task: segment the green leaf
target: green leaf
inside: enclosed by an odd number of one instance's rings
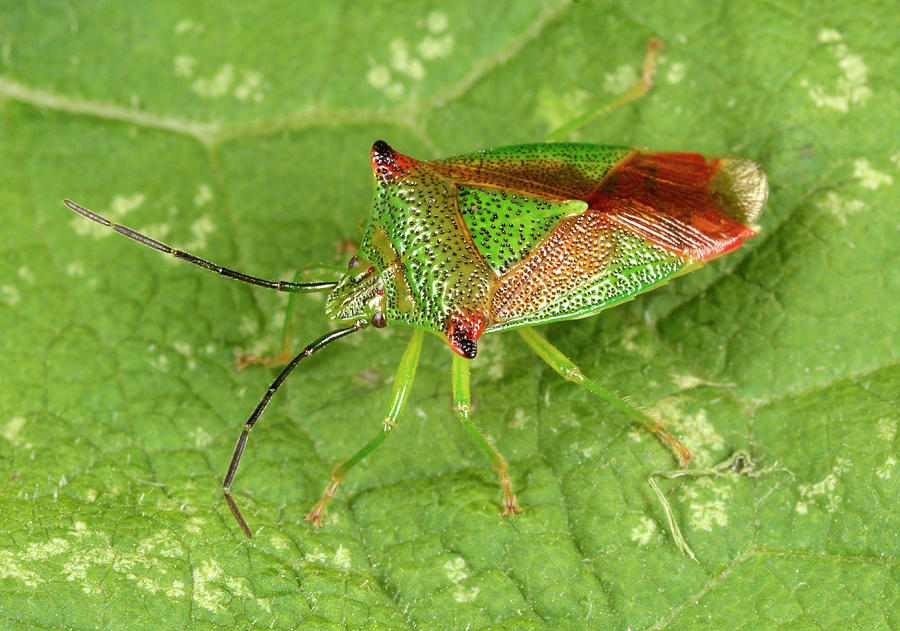
[[[900,182],[900,59],[897,14],[885,3],[642,3],[632,8],[601,2],[318,3],[46,3],[0,1],[0,331],[0,625],[9,628],[610,629],[887,629],[900,627],[900,509],[897,188]],[[579,129],[572,139],[741,156],[762,162],[772,190],[759,235],[739,251],[598,317],[545,327],[542,331],[588,374],[660,414],[697,456],[690,467],[709,467],[747,448],[768,475],[660,480],[698,565],[676,550],[647,476],[676,466],[669,451],[617,411],[555,375],[513,333],[485,337],[472,367],[473,417],[506,455],[524,515],[502,519],[496,475],[451,412],[450,350],[428,338],[409,405],[389,440],[349,475],[318,531],[302,519],[324,489],[330,469],[378,431],[408,331],[389,327],[352,336],[307,361],[279,392],[252,435],[233,489],[256,536],[245,540],[222,499],[220,485],[242,424],[276,373],[261,367],[235,372],[236,354],[276,351],[287,299],[172,261],[75,216],[60,203],[66,196],[173,245],[252,274],[285,280],[308,265],[346,265],[372,195],[368,148],[380,137],[414,158],[437,158],[492,146],[534,141],[622,90],[636,77],[649,37],[666,42],[651,94]],[[321,295],[299,297],[294,330],[298,346],[329,330]]]

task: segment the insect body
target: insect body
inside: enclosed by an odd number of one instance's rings
[[[756,234],[747,225],[756,222],[766,197],[766,181],[758,166],[746,160],[708,160],[697,154],[659,154],[622,147],[566,143],[539,144],[505,147],[444,160],[417,162],[396,152],[381,140],[371,150],[377,188],[372,214],[359,253],[363,274],[348,274],[328,298],[328,314],[338,320],[354,320],[381,312],[388,322],[421,327],[443,336],[455,351],[469,360],[476,356],[478,339],[483,333],[590,315],[740,246],[743,240]]]
[[[336,340],[368,326],[408,325],[415,330],[394,380],[392,401],[379,433],[357,453],[336,468],[323,495],[307,518],[316,523],[349,470],[383,441],[393,429],[413,381],[424,330],[440,336],[454,350],[452,378],[455,408],[465,427],[491,459],[504,492],[504,514],[520,512],[503,457],[470,420],[469,367],[482,335],[517,328],[525,341],[564,378],[580,384],[647,426],[686,463],[691,454],[652,417],[588,379],[571,360],[528,326],[589,316],[696,268],[707,261],[735,249],[751,236],[767,197],[767,180],[757,164],[743,159],[707,159],[698,154],[653,152],[634,148],[571,143],[532,144],[503,147],[436,161],[417,161],[396,152],[386,142],[377,141],[371,153],[375,190],[372,212],[359,250],[338,282],[297,283],[268,281],[226,269],[113,223],[67,200],[74,211],[151,247],[238,280],[288,292],[330,291],[325,313],[346,325],[313,342],[286,365],[245,424],[223,484],[226,501],[247,536],[252,534],[229,491],[251,429],[284,379],[301,360]]]

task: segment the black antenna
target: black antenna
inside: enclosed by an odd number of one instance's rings
[[[237,442],[229,467],[223,482],[223,491],[227,504],[238,523],[248,538],[252,538],[251,530],[232,497],[230,489],[247,442],[249,433],[265,409],[274,394],[301,360],[313,354],[322,348],[335,341],[366,326],[366,320],[361,320],[348,327],[330,332],[307,346],[286,365],[269,387],[267,391],[246,422]]]
[[[184,251],[176,249],[122,225],[114,223],[86,208],[66,198],[65,205],[77,213],[99,224],[110,228],[118,233],[161,252],[191,263],[224,276],[247,283],[275,290],[293,293],[303,293],[330,290],[337,286],[337,282],[314,282],[302,283],[287,281],[272,281],[255,277],[223,267]]]

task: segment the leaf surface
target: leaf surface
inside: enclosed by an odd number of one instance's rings
[[[645,2],[631,9],[603,2],[385,3],[183,3],[25,3],[0,1],[0,375],[0,625],[9,628],[611,629],[898,629],[900,530],[897,190],[900,179],[897,13],[879,3],[778,4]],[[389,441],[349,475],[318,532],[302,519],[327,483],[328,472],[378,431],[408,331],[390,327],[350,337],[305,362],[276,397],[252,435],[234,488],[256,537],[246,541],[221,498],[220,485],[241,425],[276,373],[261,367],[235,372],[236,354],[276,351],[287,299],[171,261],[76,216],[60,204],[66,196],[165,242],[254,275],[287,279],[308,265],[346,266],[371,200],[370,146],[379,137],[414,158],[431,159],[502,145],[538,141],[560,125],[621,92],[637,77],[648,38],[666,42],[651,94],[581,128],[572,140],[751,158],[763,164],[772,187],[760,234],[735,253],[595,318],[545,327],[541,331],[588,374],[660,415],[697,456],[691,467],[710,466],[746,448],[770,474],[663,481],[675,515],[700,564],[676,550],[646,476],[676,466],[669,452],[619,413],[553,373],[511,333],[485,336],[472,366],[473,416],[507,457],[524,515],[503,519],[495,474],[452,414],[448,348],[428,338],[409,403]],[[300,297],[294,325],[297,347],[328,330],[321,295]]]

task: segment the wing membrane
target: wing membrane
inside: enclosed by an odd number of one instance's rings
[[[698,260],[706,261],[740,247],[744,239],[755,235],[754,230],[747,226],[758,218],[766,199],[767,187],[765,176],[755,163],[744,160],[714,159],[708,162],[702,155],[682,153],[638,153],[618,167],[585,198],[590,208],[602,212],[618,224],[673,252]]]

